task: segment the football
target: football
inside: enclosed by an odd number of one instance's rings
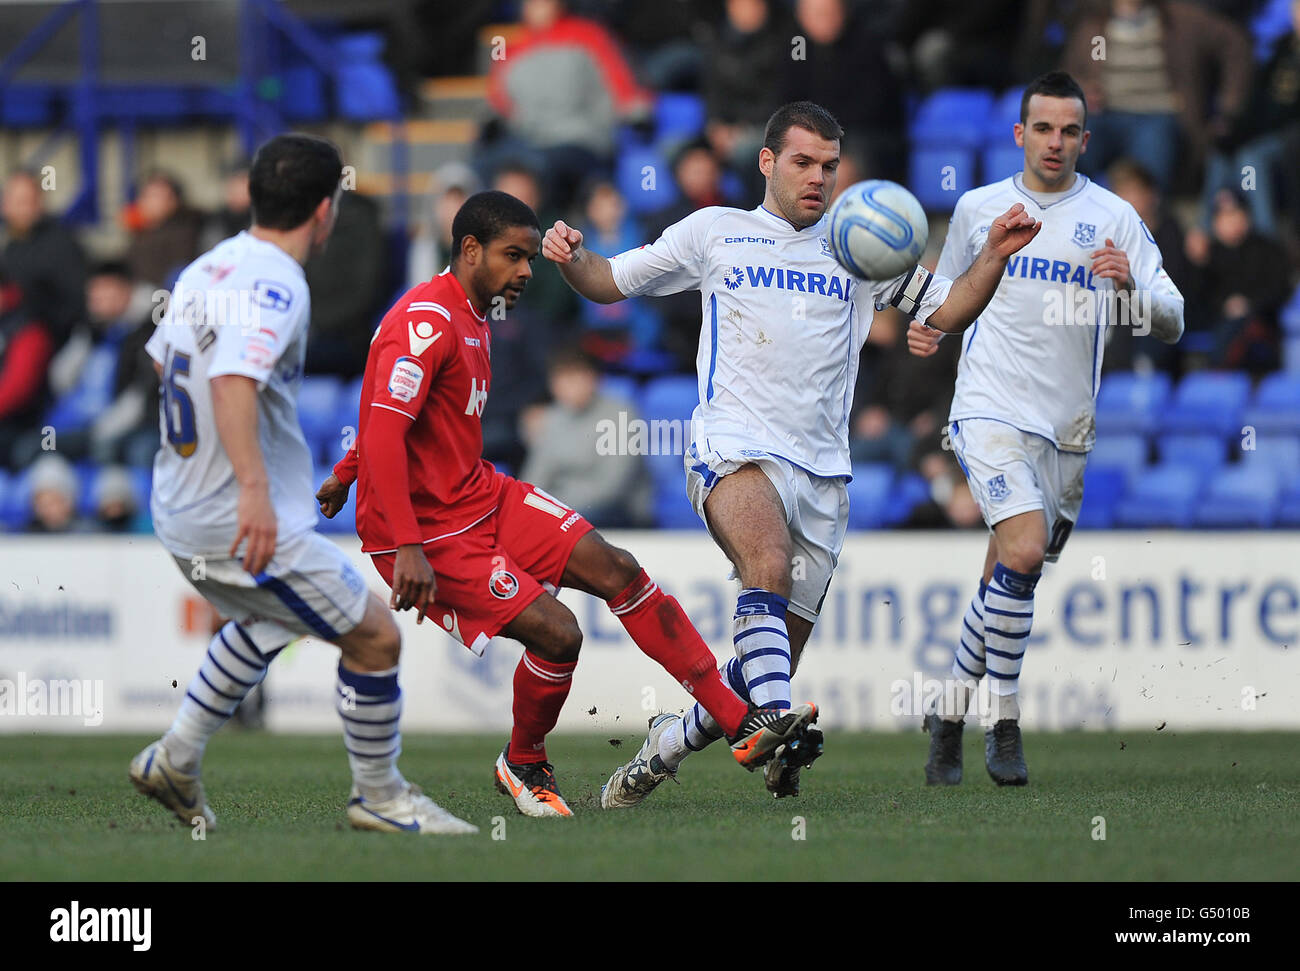
[[[834,257],[845,269],[859,277],[876,280],[888,280],[909,270],[919,262],[928,241],[928,222],[921,204],[908,189],[892,181],[870,180],[853,184],[840,195],[831,208],[828,235]]]

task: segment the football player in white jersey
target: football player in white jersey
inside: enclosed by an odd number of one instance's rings
[[[697,289],[701,292],[703,323],[697,360],[699,400],[685,457],[688,497],[742,581],[732,632],[736,655],[724,668],[733,691],[757,705],[790,706],[790,679],[828,589],[847,528],[848,424],[859,356],[875,311],[891,305],[946,332],[960,332],[982,311],[1003,273],[1008,258],[1033,238],[1039,227],[1018,203],[994,220],[981,254],[959,280],[946,279],[918,267],[890,281],[854,279],[834,261],[826,235],[825,213],[835,186],[842,130],[830,112],[808,101],[784,105],[770,118],[758,162],[768,184],[763,204],[751,210],[705,207],[665,230],[658,242],[607,259],[584,248],[582,233],[560,221],[546,232],[542,250],[578,293],[599,303]],[[614,773],[602,792],[602,806],[616,808],[636,804],[678,768],[684,758],[722,735],[698,704],[684,716],[660,715],[637,756]],[[821,751],[815,740],[800,751],[781,752],[764,771],[768,789],[778,796],[797,794],[799,769]]]
[[[147,346],[161,380],[160,420],[163,443],[155,461],[151,507],[157,535],[189,582],[228,620],[214,636],[169,731],[132,759],[128,774],[138,790],[157,800],[187,824],[216,825],[201,782],[200,763],[208,740],[263,678],[271,661],[290,641],[308,634],[341,647],[336,695],[354,782],[346,813],[353,827],[390,832],[473,833],[477,828],[446,812],[402,777],[396,765],[400,749],[399,630],[384,603],[374,595],[340,549],[317,532],[311,456],[296,413],[310,317],[310,299],[302,264],[324,244],[333,228],[340,193],[341,159],[333,143],[306,135],[282,135],[261,146],[250,168],[252,227],[202,255],[180,274],[167,311]]]
[[[1024,93],[1014,139],[1024,150],[1024,170],[1011,178],[967,192],[957,202],[936,273],[961,273],[980,249],[994,217],[1013,201],[1022,203],[1044,226],[1037,239],[1009,261],[997,293],[965,336],[950,416],[949,438],[992,533],[978,592],[966,611],[949,681],[936,708],[923,723],[932,736],[925,773],[928,784],[958,784],[962,778],[961,739],[964,718],[981,677],[989,677],[991,726],[985,734],[986,768],[998,785],[1025,785],[1028,777],[1019,725],[1018,680],[1032,623],[1034,590],[1045,561],[1055,563],[1078,515],[1082,499],[1084,466],[1095,439],[1095,406],[1107,326],[1130,326],[1172,344],[1183,332],[1183,297],[1163,269],[1160,251],[1133,206],[1074,171],[1088,140],[1085,94],[1070,75],[1053,71],[1034,80]],[[909,348],[922,357],[934,353],[942,333],[914,322],[909,327]]]

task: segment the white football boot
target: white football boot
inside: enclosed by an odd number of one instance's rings
[[[532,763],[523,765],[507,762],[508,743],[498,758],[495,768],[495,785],[498,790],[511,797],[520,813],[532,817],[570,817],[574,814],[558,790],[552,766],[549,762]]]
[[[208,831],[215,828],[215,816],[207,802],[200,774],[182,772],[173,765],[161,739],[148,746],[133,758],[129,767],[129,777],[138,791],[158,801],[187,826],[193,826],[196,819],[202,818]]]
[[[381,801],[365,799],[354,784],[347,807],[347,813],[351,826],[356,829],[390,832],[407,832],[436,835],[458,835],[479,833],[478,827],[455,816],[424,795],[419,787],[404,781],[404,787],[395,797]]]
[[[659,738],[676,721],[680,721],[680,716],[672,713],[663,713],[650,719],[647,737],[634,757],[628,762],[616,769],[601,790],[601,805],[603,809],[626,808],[640,804],[661,782],[676,775],[665,767],[659,753]]]

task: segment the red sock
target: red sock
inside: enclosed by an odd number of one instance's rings
[[[506,761],[516,764],[527,764],[546,761],[545,737],[554,727],[570,690],[572,674],[578,662],[558,663],[546,661],[526,649],[516,669],[513,682],[514,696],[513,714],[514,722]]]
[[[729,736],[734,735],[749,708],[723,681],[717,668],[717,661],[676,600],[666,595],[642,570],[637,578],[608,604],[640,649],[658,663],[686,688]]]

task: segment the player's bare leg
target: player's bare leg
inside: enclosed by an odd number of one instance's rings
[[[573,814],[559,791],[552,764],[546,759],[545,738],[554,727],[569,692],[581,647],[582,633],[571,611],[548,593],[540,594],[501,633],[522,642],[526,647],[514,674],[513,727],[511,737],[495,764],[495,786],[513,799],[520,813],[536,817],[567,817]]]
[[[750,770],[766,763],[780,746],[800,735],[806,722],[816,717],[814,706],[804,706],[791,714],[755,711],[722,681],[713,655],[674,597],[666,595],[628,552],[611,545],[593,530],[576,543],[562,578],[563,585],[580,589],[604,599],[641,650],[663,667],[695,697],[722,734],[728,738],[737,761]],[[616,770],[602,790],[602,807],[620,808],[636,804],[672,773],[658,754],[657,737],[671,727],[666,719],[652,719],[650,735],[633,760]]]

